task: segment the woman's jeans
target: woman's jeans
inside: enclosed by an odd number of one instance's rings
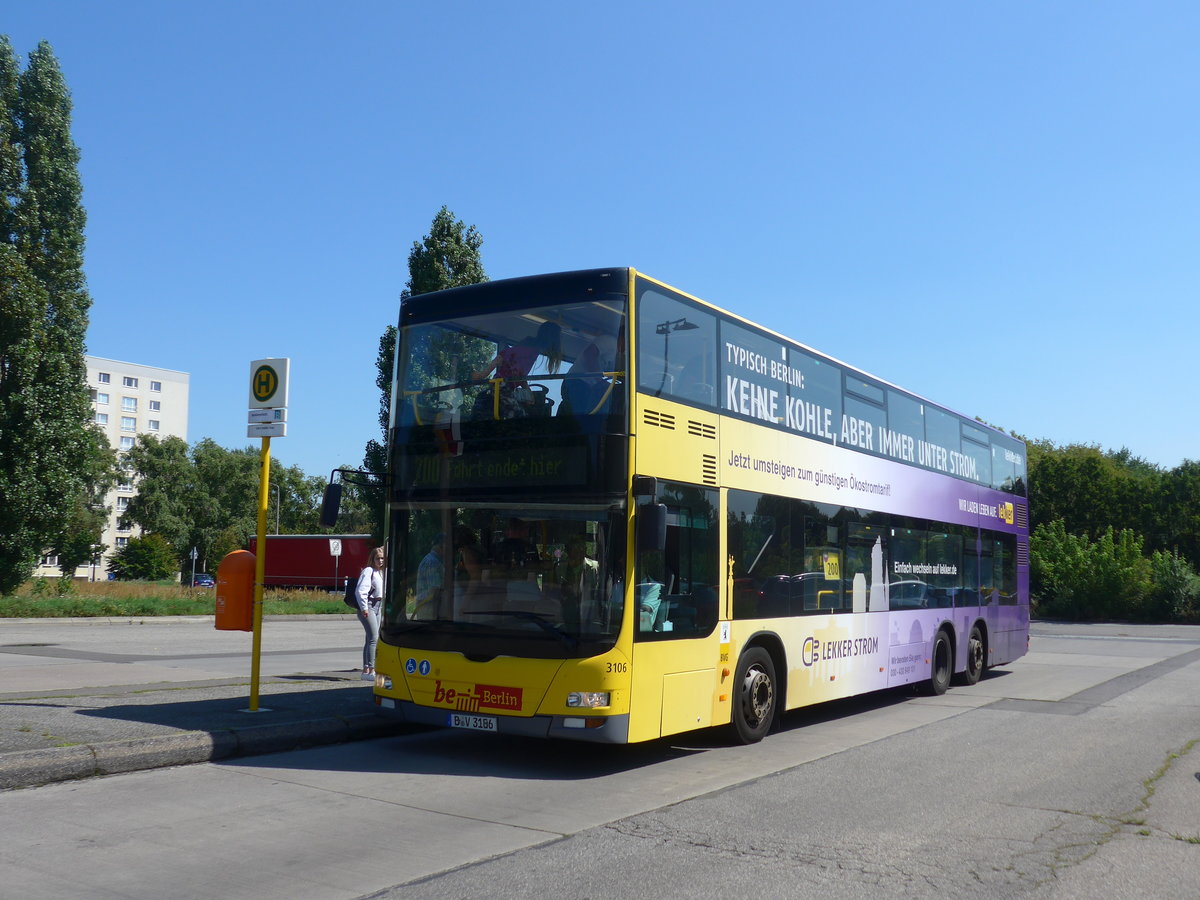
[[[379,622],[380,604],[368,604],[368,615],[358,617],[365,631],[365,641],[363,651],[363,669],[373,669],[374,665],[379,628]]]

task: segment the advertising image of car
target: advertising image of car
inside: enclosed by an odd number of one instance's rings
[[[897,610],[935,608],[946,608],[951,606],[951,598],[946,590],[934,587],[924,582],[913,580],[890,582],[889,587],[890,609]]]

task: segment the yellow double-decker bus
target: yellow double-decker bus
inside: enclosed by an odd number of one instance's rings
[[[472,730],[625,744],[722,724],[747,744],[763,738],[785,709],[916,682],[937,693],[1026,653],[1028,641],[1028,524],[1023,443],[625,267],[503,280],[408,298],[401,305],[391,416],[387,484],[390,556],[374,689],[377,704],[408,721]]]

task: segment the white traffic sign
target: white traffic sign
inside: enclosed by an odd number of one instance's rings
[[[261,409],[248,409],[248,423],[287,422],[287,412],[286,408],[261,408]]]
[[[330,555],[336,557],[340,556],[342,552],[342,544],[340,539],[329,539]]]
[[[270,422],[268,423],[254,423],[248,424],[247,433],[247,437],[253,438],[256,437],[262,438],[269,437],[282,437],[287,435],[287,422]]]
[[[268,358],[252,361],[250,365],[250,377],[249,408],[285,408],[288,404],[288,380],[290,365],[290,358]]]

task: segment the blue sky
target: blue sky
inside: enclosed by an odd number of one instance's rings
[[[374,361],[380,332],[395,321],[410,249],[443,204],[484,235],[483,262],[491,278],[627,264],[953,409],[1033,438],[1124,447],[1165,468],[1200,455],[1196,394],[1200,225],[1199,6],[1192,2],[1036,2],[546,3],[62,2],[10,4],[0,25],[23,60],[41,38],[51,42],[71,88],[88,217],[87,277],[93,298],[88,352],[191,373],[190,441],[210,437],[226,447],[258,446],[244,435],[250,360],[291,357],[290,436],[272,441],[273,456],[315,475],[361,461],[364,442],[377,434]]]

